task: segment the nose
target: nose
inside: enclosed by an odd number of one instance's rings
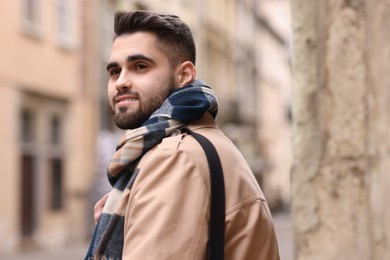
[[[127,72],[125,72],[127,71],[122,69],[118,78],[115,83],[115,88],[116,88],[118,92],[122,92],[126,89],[128,89],[132,86],[130,78]]]

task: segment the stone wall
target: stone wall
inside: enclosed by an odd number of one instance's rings
[[[296,259],[390,259],[390,212],[387,207],[386,199],[390,192],[390,178],[388,174],[390,162],[390,120],[388,112],[390,108],[390,46],[389,42],[390,28],[388,20],[390,13],[390,4],[385,1],[342,0],[316,1],[293,0],[292,5],[294,38],[293,43],[292,73],[293,101],[293,151],[292,190],[296,253]]]

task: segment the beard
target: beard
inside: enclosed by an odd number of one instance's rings
[[[152,94],[146,97],[142,97],[138,96],[138,100],[139,108],[135,110],[131,111],[129,107],[123,107],[119,108],[119,111],[115,111],[115,109],[111,104],[110,107],[114,117],[114,123],[122,130],[139,128],[156,110],[160,108],[162,104],[175,88],[174,85],[174,79],[172,75],[166,83],[159,91]],[[127,94],[127,92],[124,92],[119,95]]]

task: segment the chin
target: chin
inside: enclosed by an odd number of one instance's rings
[[[141,127],[144,121],[145,121],[144,118],[143,118],[138,115],[131,114],[127,113],[119,112],[114,115],[114,122],[117,126],[118,127],[123,130],[131,129],[135,129]]]

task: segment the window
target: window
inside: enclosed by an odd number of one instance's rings
[[[61,134],[60,130],[61,128],[61,124],[59,116],[55,115],[51,117],[50,124],[50,143],[55,145],[60,143],[61,139]]]
[[[34,116],[32,111],[27,110],[23,110],[22,112],[21,119],[21,136],[22,142],[27,143],[29,143],[33,141],[34,137]]]
[[[19,115],[20,125],[20,134],[21,156],[20,161],[21,167],[21,179],[22,187],[21,191],[22,203],[21,212],[22,236],[33,236],[42,215],[38,214],[36,210],[46,208],[57,213],[61,213],[66,202],[66,198],[64,192],[65,188],[66,168],[66,161],[65,144],[64,139],[66,135],[66,129],[67,104],[65,101],[51,98],[34,93],[23,93],[22,98],[22,107]],[[46,196],[46,202],[38,199]]]
[[[68,0],[56,0],[56,25],[59,44],[63,47],[67,48],[71,47],[72,42],[70,41],[72,40],[71,36],[72,32],[71,28],[72,22],[72,14],[71,5],[72,1]]]
[[[68,16],[68,7],[67,3],[69,3],[69,2],[62,0],[57,0],[57,24],[58,32],[61,34],[65,34],[65,35],[69,33]]]
[[[33,36],[38,36],[41,34],[40,17],[40,0],[21,0],[22,2],[21,6],[22,8],[22,26],[24,31]]]

